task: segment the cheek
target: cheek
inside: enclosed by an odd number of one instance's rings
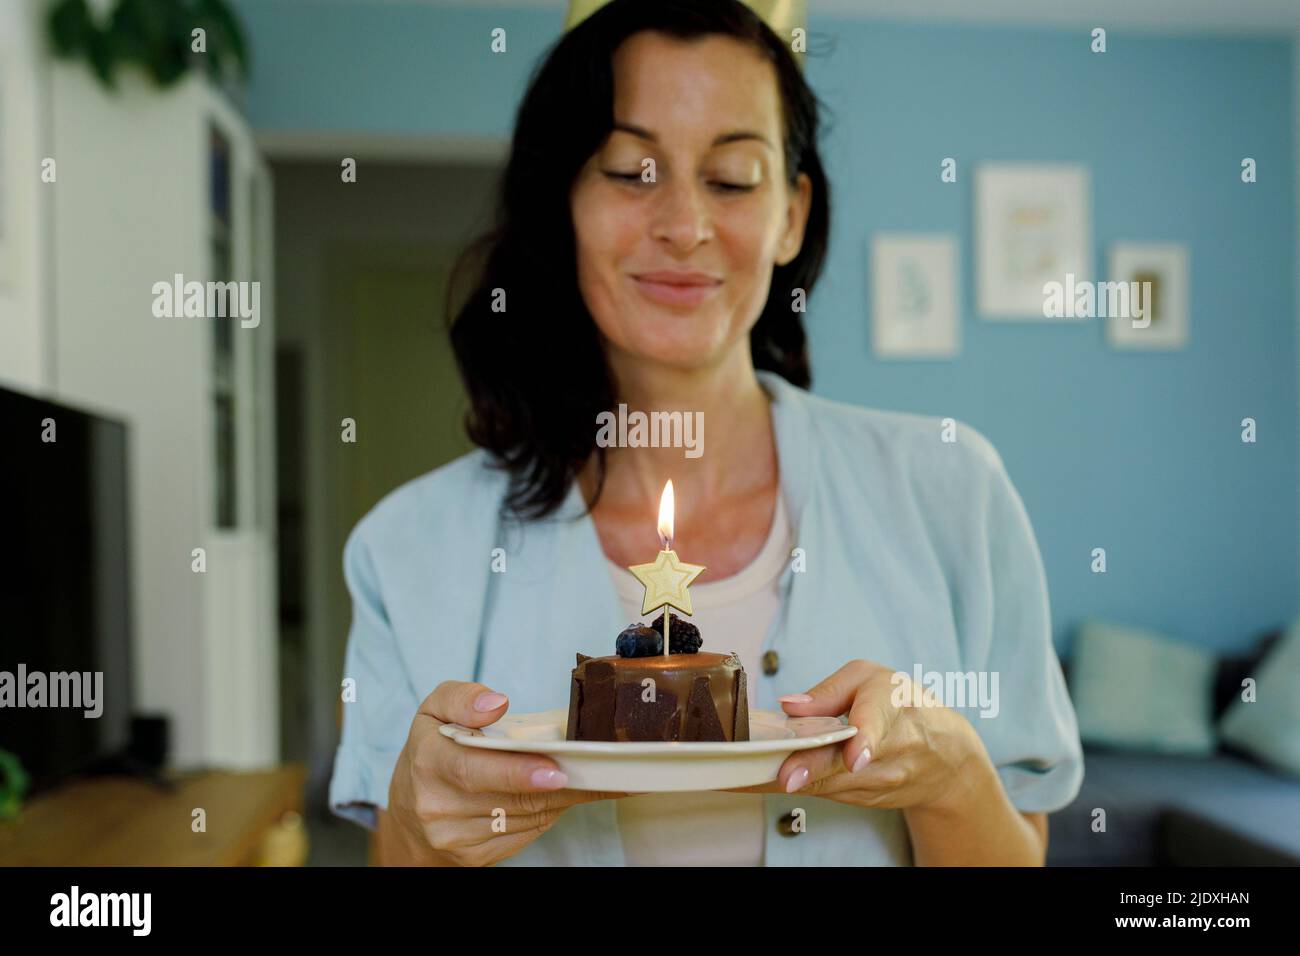
[[[619,264],[635,249],[637,232],[634,218],[622,209],[616,199],[597,195],[593,192],[576,196],[572,209],[575,236],[578,278],[582,290],[597,295],[616,281]]]
[[[777,237],[770,212],[766,209],[757,208],[741,211],[728,219],[726,231],[718,231],[726,255],[728,269],[732,279],[732,305],[742,310],[742,319],[756,319],[767,297],[776,250]]]
[[[766,276],[773,264],[779,239],[779,213],[770,202],[756,202],[739,204],[727,213],[719,228],[719,233],[725,240],[728,258],[733,269],[748,276]]]

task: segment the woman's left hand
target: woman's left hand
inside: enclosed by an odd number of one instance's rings
[[[774,783],[737,789],[741,792],[806,793],[854,805],[879,808],[942,807],[959,805],[975,776],[972,770],[988,763],[987,753],[973,727],[963,716],[944,706],[904,674],[874,662],[855,659],[805,693],[779,698],[790,717],[847,715],[848,723],[858,728],[858,733],[843,743],[794,753],[786,759]],[[927,704],[913,707],[914,693]]]

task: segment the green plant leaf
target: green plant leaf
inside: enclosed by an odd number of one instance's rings
[[[89,40],[94,28],[85,0],[61,0],[50,8],[47,23],[49,40],[56,56],[66,58],[87,51]]]
[[[194,60],[191,51],[193,29],[202,28],[206,34],[204,65],[213,77],[222,80],[226,65],[232,61],[241,77],[248,76],[250,58],[249,49],[239,20],[225,0],[118,0],[103,29],[97,26],[90,14],[86,0],[59,0],[51,9],[47,21],[48,40],[58,57],[83,57],[104,87],[115,87],[114,75],[118,64],[132,63],[142,68],[159,86],[168,87],[181,78]]]

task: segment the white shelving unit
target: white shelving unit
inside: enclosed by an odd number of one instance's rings
[[[278,759],[277,643],[274,481],[274,304],[270,176],[244,121],[222,92],[196,71],[168,90],[158,90],[144,75],[123,71],[116,92],[105,91],[82,63],[55,63],[52,69],[50,122],[59,175],[52,206],[54,395],[122,414],[131,425],[131,492],[137,706],[142,710],[166,712],[173,720],[172,757],[176,765],[258,766]],[[259,281],[260,323],[244,329],[238,318],[160,318],[153,315],[154,285],[180,273],[186,281]],[[206,573],[191,570],[195,548],[206,549]]]

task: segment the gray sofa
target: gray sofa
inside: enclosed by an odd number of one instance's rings
[[[1111,752],[1085,748],[1085,778],[1075,802],[1050,816],[1049,865],[1073,866],[1232,865],[1300,865],[1300,779],[1272,771],[1242,756],[1221,752],[1209,758]],[[1106,832],[1092,830],[1094,807],[1106,810]]]
[[[1085,776],[1080,792],[1072,804],[1050,816],[1048,864],[1066,866],[1200,866],[1300,865],[1300,779],[1264,765],[1249,755],[1222,745],[1216,754],[1205,757],[1111,750],[1085,745]],[[1213,718],[1217,722],[1238,696],[1244,677],[1254,675],[1285,632],[1280,626],[1258,636],[1245,651],[1219,658],[1213,691]],[[1092,832],[1094,808],[1106,810],[1106,832]],[[1068,662],[1062,664],[1068,680],[1071,670]]]

